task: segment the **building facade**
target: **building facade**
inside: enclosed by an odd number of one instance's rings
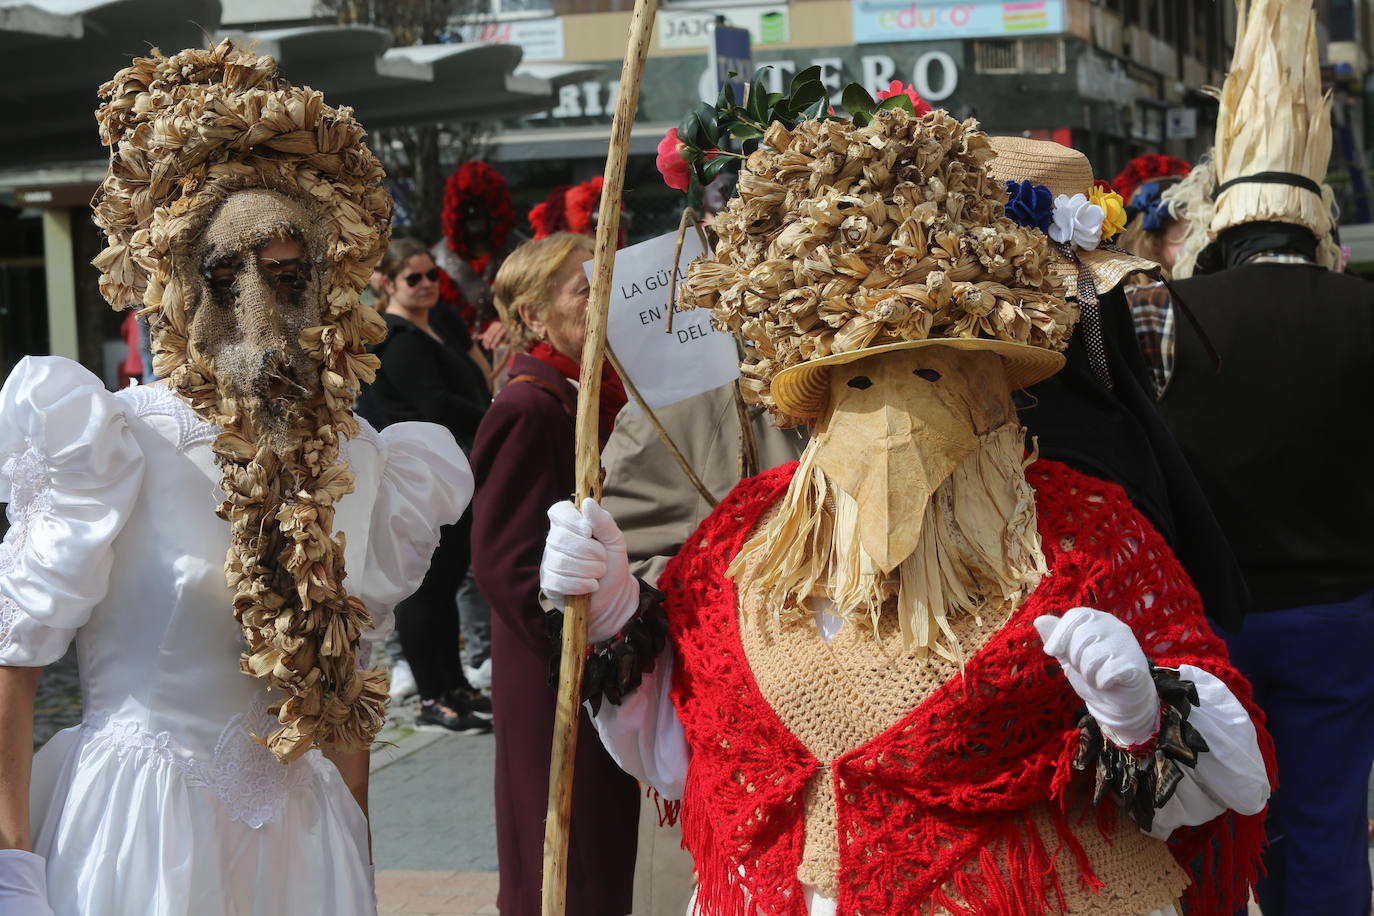
[[[1113,177],[1133,155],[1152,150],[1193,159],[1210,145],[1216,107],[1202,87],[1220,84],[1229,57],[1234,11],[1230,4],[1201,0],[796,0],[789,2],[704,2],[700,0],[663,0],[644,77],[632,149],[631,177],[643,176],[659,139],[696,101],[717,95],[707,51],[716,17],[751,32],[754,66],[770,68],[771,87],[779,90],[792,73],[817,64],[838,108],[843,85],[857,81],[874,93],[895,79],[913,85],[928,100],[959,115],[977,117],[989,132],[1059,140],[1087,152],[1100,176]],[[600,76],[562,87],[557,107],[544,115],[507,122],[495,142],[495,155],[524,188],[567,183],[600,171],[616,96],[632,0],[491,0],[482,21],[461,26],[467,35],[513,41],[534,57],[601,67]],[[633,193],[656,198],[656,191],[638,186]]]

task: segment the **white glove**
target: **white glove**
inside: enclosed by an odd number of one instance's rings
[[[0,849],[0,912],[8,916],[54,916],[47,897],[45,862],[44,858],[28,851],[13,849]]]
[[[1155,735],[1158,726],[1159,698],[1150,671],[1150,664],[1130,627],[1113,615],[1089,608],[1077,607],[1059,617],[1044,615],[1037,618],[1034,624],[1044,644],[1044,651],[1059,661],[1070,683],[1109,740],[1123,748],[1143,744]]]
[[[547,511],[551,524],[540,568],[540,587],[551,601],[562,604],[569,595],[591,594],[588,636],[589,645],[603,642],[618,633],[635,613],[639,603],[640,587],[630,571],[624,537],[611,515],[594,500],[587,498],[580,513],[569,500],[556,503]]]

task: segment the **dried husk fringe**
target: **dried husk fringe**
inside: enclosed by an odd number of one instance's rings
[[[935,491],[926,509],[916,550],[889,575],[885,575],[859,542],[857,501],[830,482],[816,462],[818,439],[809,445],[777,510],[744,545],[727,572],[744,588],[757,587],[781,624],[812,618],[811,596],[827,597],[846,622],[870,627],[876,638],[883,607],[893,603],[904,645],[922,657],[931,652],[961,665],[964,661],[959,639],[949,623],[953,617],[1007,611],[1020,605],[1047,572],[1036,522],[1034,492],[1025,479],[1024,468],[1036,456],[1024,457],[1024,431],[1014,421],[984,435],[979,446]],[[749,582],[738,580],[752,569],[758,571]]]
[[[810,120],[790,131],[775,122],[740,171],[739,192],[712,225],[719,238],[713,257],[693,261],[678,297],[680,307],[711,309],[716,325],[735,333],[745,348],[741,385],[747,398],[768,408],[783,427],[802,422],[781,412],[771,396],[771,378],[782,369],[829,355],[887,343],[943,337],[985,337],[1060,350],[1066,346],[1076,314],[1050,269],[1052,255],[1045,235],[1019,226],[1005,216],[1006,187],[988,177],[985,164],[995,155],[974,120],[959,122],[940,109],[918,118],[899,110],[878,111],[870,125],[859,128],[849,121]]]
[[[336,504],[353,489],[354,475],[339,459],[339,438],[358,435],[351,409],[361,385],[373,379],[379,362],[364,348],[385,338],[385,324],[357,298],[388,241],[391,206],[381,165],[364,142],[364,132],[348,108],[331,109],[320,93],[282,81],[272,58],[252,55],[225,39],[212,48],[137,59],[101,88],[100,137],[111,149],[110,170],[92,206],[109,243],[93,262],[101,271],[101,291],[115,309],[138,303],[152,330],[155,368],[202,418],[224,430],[213,446],[226,497],[217,511],[232,525],[225,574],[247,645],[240,668],[286,693],[271,709],[281,726],[261,740],[285,763],[316,746],[366,750],[384,721],[387,690],[383,671],[356,671],[358,639],[372,621],[361,600],[344,592],[344,537],[332,531]],[[188,336],[198,291],[186,287],[174,266],[221,201],[235,189],[270,188],[306,201],[322,217],[316,231],[325,233],[323,325],[305,330],[300,344],[319,364],[321,390],[303,406],[285,449],[270,449]]]

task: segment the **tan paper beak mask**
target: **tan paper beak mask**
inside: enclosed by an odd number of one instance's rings
[[[995,354],[959,352],[936,345],[878,355],[831,369],[828,411],[818,430],[817,464],[830,480],[858,503],[860,544],[883,573],[889,573],[916,549],[930,496],[978,446],[980,436],[1004,424],[1012,414],[1005,384],[989,384],[985,374],[1003,372]]]

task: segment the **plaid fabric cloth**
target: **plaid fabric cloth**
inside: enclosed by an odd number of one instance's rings
[[[1145,285],[1125,287],[1125,294],[1129,303],[1139,344],[1154,381],[1156,398],[1162,394],[1174,367],[1175,317],[1169,292],[1162,282]]]

